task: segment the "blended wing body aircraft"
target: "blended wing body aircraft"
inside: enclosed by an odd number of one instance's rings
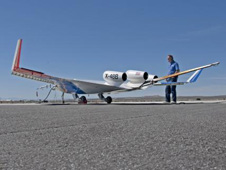
[[[149,74],[144,71],[128,70],[127,72],[109,71],[105,71],[103,75],[104,82],[98,81],[92,81],[71,79],[61,78],[48,75],[41,72],[32,70],[25,68],[20,68],[20,60],[22,43],[22,39],[19,39],[17,43],[14,59],[12,67],[12,74],[18,76],[39,81],[51,84],[53,84],[53,88],[58,90],[62,92],[62,101],[64,104],[64,93],[68,93],[73,95],[74,99],[79,99],[79,101],[83,103],[87,103],[85,95],[79,98],[79,94],[83,95],[86,94],[98,94],[99,98],[105,101],[109,104],[112,102],[112,98],[109,96],[105,98],[103,94],[117,93],[121,92],[125,92],[137,90],[143,90],[149,87],[154,86],[180,85],[182,85],[195,82],[197,80],[203,69],[210,67],[215,66],[219,64],[219,62],[217,62],[203,66],[191,69],[170,75],[158,78],[158,76]],[[162,80],[189,73],[194,71],[194,74],[185,82],[162,82]]]

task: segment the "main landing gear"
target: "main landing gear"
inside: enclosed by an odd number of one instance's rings
[[[83,96],[79,97],[78,94],[74,93],[76,94],[72,94],[73,97],[75,101],[78,101],[78,104],[87,104],[87,100],[85,96]],[[107,104],[111,104],[112,102],[112,97],[109,96],[105,98],[102,93],[99,93],[98,96],[101,100],[105,101]],[[62,95],[62,103],[64,104],[65,103],[64,100],[64,92]]]
[[[108,103],[106,104],[111,104],[112,102],[112,97],[109,96],[105,98],[101,92],[99,95],[98,93],[98,97],[102,100],[106,102]]]
[[[87,104],[87,100],[85,96],[81,96],[79,99],[78,104]]]
[[[81,96],[79,99],[79,96],[76,94],[74,94],[72,95],[75,101],[78,101],[78,104],[87,104],[87,100],[85,96]]]

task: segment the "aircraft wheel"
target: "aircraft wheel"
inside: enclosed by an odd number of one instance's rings
[[[81,96],[80,99],[81,103],[83,104],[87,104],[87,100],[85,96]]]
[[[104,100],[108,103],[106,104],[111,104],[112,102],[112,98],[109,96]]]

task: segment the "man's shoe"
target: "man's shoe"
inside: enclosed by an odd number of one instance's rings
[[[177,102],[176,101],[172,101],[171,104],[177,104]]]

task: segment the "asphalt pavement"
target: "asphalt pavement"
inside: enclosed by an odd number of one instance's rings
[[[0,169],[70,169],[74,170],[81,169],[87,170],[94,169],[118,170],[123,169],[187,169],[226,169],[226,103],[208,103],[206,104],[154,105],[156,104],[144,105],[119,105],[115,104],[111,105],[100,105],[96,104],[90,105],[53,105],[49,104],[35,105],[0,105]]]

